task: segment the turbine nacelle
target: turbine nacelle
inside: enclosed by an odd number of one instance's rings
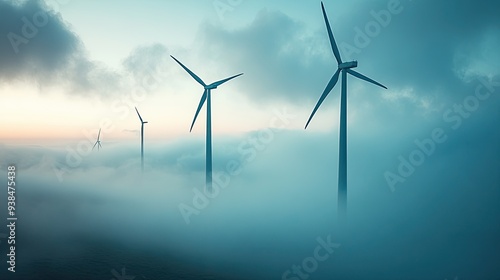
[[[207,90],[210,90],[218,88],[217,87],[217,85],[210,85],[203,87]]]
[[[347,69],[354,68],[358,66],[358,62],[356,61],[350,61],[352,62],[347,62],[341,63],[338,65],[338,69]]]

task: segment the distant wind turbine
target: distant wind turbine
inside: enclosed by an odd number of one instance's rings
[[[208,191],[212,191],[212,154],[211,131],[211,90],[214,89],[228,81],[241,75],[243,75],[243,73],[236,75],[230,77],[213,83],[208,85],[203,82],[199,77],[185,66],[179,61],[175,57],[171,56],[183,69],[187,72],[200,84],[204,87],[204,92],[199,103],[198,107],[191,125],[190,132],[191,132],[197,117],[206,100],[207,104],[207,113],[206,136],[206,187]]]
[[[135,106],[135,109],[137,113],[141,123],[141,168],[143,172],[144,170],[144,124],[148,123],[147,121],[143,121],[143,120],[140,114],[139,113],[137,108]]]
[[[98,149],[98,151],[101,146],[102,148],[101,144],[100,137],[101,128],[100,127],[98,134],[97,140],[92,149],[93,151],[97,144]]]
[[[342,81],[340,101],[340,122],[339,145],[339,163],[338,186],[338,205],[339,213],[343,214],[346,212],[347,202],[347,131],[347,74],[350,74],[358,78],[387,89],[385,86],[351,69],[357,67],[357,61],[346,62],[342,62],[339,51],[332,32],[324,7],[323,2],[321,2],[322,11],[333,53],[338,63],[338,67],[334,75],[330,80],[312,112],[305,126],[306,129],[314,115],[324,100],[336,84],[338,80],[340,72],[342,72]]]

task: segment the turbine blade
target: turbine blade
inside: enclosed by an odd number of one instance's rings
[[[341,69],[337,69],[337,70],[329,82],[320,98],[317,103],[308,120],[305,126],[305,130],[312,119],[318,109],[322,103],[329,93],[331,91],[338,81],[340,70]]]
[[[193,127],[198,115],[206,100],[207,96],[207,90],[205,90],[202,96],[196,112],[190,129],[190,133],[192,131]]]
[[[323,2],[321,2],[322,10],[324,18],[328,33],[329,37],[329,38],[333,52],[338,63],[339,64],[343,63],[342,62],[338,48],[333,35],[329,21],[327,17],[326,12],[324,7]]]
[[[142,124],[143,120],[140,114],[139,113],[137,108],[135,106],[135,109],[138,115],[141,122]]]
[[[99,140],[100,136],[101,128],[100,128],[98,133],[98,137],[97,140]]]
[[[361,74],[360,73],[350,69],[345,70],[350,74],[356,77],[374,84],[386,89],[388,88],[385,86]]]
[[[190,70],[174,57],[171,55],[172,58],[186,71],[199,83],[203,86],[205,87],[206,85],[197,75]]]
[[[96,142],[93,147],[92,150],[94,150],[95,146],[99,143],[97,142]]]
[[[237,77],[243,75],[243,73],[239,73],[241,74],[235,75],[234,76],[218,81],[213,83],[208,86],[209,87],[217,87],[228,81]]]

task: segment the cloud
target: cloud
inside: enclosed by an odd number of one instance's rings
[[[462,0],[453,4],[428,1],[400,1],[401,12],[393,15],[386,26],[379,25],[381,31],[372,37],[367,37],[369,41],[367,46],[356,45],[357,28],[363,32],[370,22],[378,23],[373,14],[387,9],[389,1],[361,1],[355,5],[356,9],[348,9],[349,15],[336,16],[335,4],[327,4],[327,10],[338,45],[348,44],[360,50],[352,55],[352,59],[359,59],[359,71],[388,86],[392,91],[404,93],[410,87],[418,99],[411,111],[416,111],[426,107],[430,111],[436,111],[455,99],[456,95],[467,96],[471,90],[458,72],[472,71],[467,68],[483,68],[473,72],[480,76],[489,77],[500,75],[492,57],[496,57],[494,50],[500,47],[498,39],[500,24],[493,10],[500,5],[495,1],[485,1],[479,4],[470,0]],[[315,30],[297,18],[293,18],[281,12],[264,9],[246,26],[234,29],[206,22],[201,26],[194,49],[195,57],[208,63],[208,67],[219,72],[245,72],[245,77],[239,81],[238,91],[246,95],[250,101],[259,104],[273,102],[286,102],[300,104],[305,101],[312,104],[316,102],[336,67],[329,45],[319,6],[316,18],[321,29]],[[351,92],[358,91],[380,93],[384,91],[369,84],[363,84],[356,79],[349,79]],[[380,95],[368,93],[365,99],[369,103],[378,102]],[[488,54],[484,54],[485,48],[489,49]],[[334,91],[339,91],[339,84]],[[343,53],[344,60],[347,54]]]
[[[4,66],[0,70],[0,81],[8,83],[28,81],[38,85],[42,90],[57,87],[62,88],[66,93],[87,96],[95,95],[105,98],[118,95],[131,90],[142,90],[147,93],[155,90],[169,74],[168,51],[165,46],[158,44],[139,46],[123,61],[123,69],[118,70],[110,68],[101,62],[91,60],[80,37],[71,30],[71,25],[64,21],[61,14],[54,11],[41,0],[18,1],[0,1],[0,33],[9,35],[0,40],[0,63]]]
[[[461,79],[467,82],[481,77],[494,78],[500,75],[499,68],[495,67],[493,61],[500,61],[500,58],[497,51],[495,51],[496,47],[500,46],[500,27],[496,31],[490,30],[483,32],[476,42],[472,45],[470,42],[464,43],[457,47],[454,56],[455,74]]]
[[[432,102],[429,110],[440,108],[458,93],[469,94],[464,88],[464,77],[470,80],[472,76],[497,76],[494,60],[500,25],[491,8],[498,5],[494,0],[478,4],[469,0],[462,0],[451,7],[446,3],[435,3],[428,1],[411,2],[401,1],[402,12],[391,16],[390,22],[357,53],[352,57],[360,60],[359,71],[382,82],[395,92],[404,92],[411,87],[420,100],[416,104],[415,110],[424,103]],[[278,11],[263,9],[245,26],[234,29],[204,21],[190,51],[176,49],[175,53],[183,52],[215,72],[214,79],[237,73],[244,72],[245,76],[234,86],[256,104],[282,102],[301,104],[305,101],[313,106],[335,69],[335,62],[330,50],[319,6],[316,17],[319,29],[315,29],[301,20]],[[160,44],[143,45],[138,47],[124,60],[121,72],[108,68],[104,64],[89,60],[82,42],[60,15],[49,8],[41,1],[32,0],[23,2],[2,1],[2,32],[6,34],[13,32],[22,36],[23,17],[32,20],[34,15],[41,12],[48,18],[48,23],[38,29],[37,35],[26,44],[19,45],[19,53],[15,56],[12,45],[7,37],[0,41],[0,62],[7,67],[0,69],[0,79],[6,81],[25,79],[35,81],[42,86],[55,85],[65,85],[71,93],[107,95],[122,93],[135,84],[150,84],[153,91],[158,87],[157,81],[168,81],[174,65],[168,56],[169,48]],[[355,5],[355,9],[346,8],[350,16],[344,15],[338,16],[329,3],[327,9],[338,44],[345,43],[356,46],[357,27],[363,31],[368,23],[376,21],[372,13],[387,9],[388,1],[363,1]],[[355,79],[349,79],[351,91],[372,91],[377,93],[383,91],[368,85],[362,84]],[[377,102],[378,95],[368,95],[366,101],[370,103]],[[425,12],[426,20],[420,19]],[[465,24],[464,17],[470,18]],[[447,20],[443,23],[443,13]]]
[[[166,76],[171,68],[171,60],[169,56],[169,52],[166,46],[159,43],[145,46],[140,46],[134,49],[130,55],[122,62],[125,70],[132,75],[136,83],[141,83],[145,80],[147,80],[152,77]]]
[[[389,87],[398,89],[410,86],[421,96],[426,95],[431,97],[438,89],[440,97],[444,100],[452,98],[458,94],[468,94],[464,89],[464,81],[457,76],[454,70],[457,66],[455,56],[459,49],[466,56],[475,56],[475,49],[481,49],[482,43],[482,37],[497,34],[500,29],[500,23],[492,11],[495,7],[499,9],[499,3],[495,1],[484,1],[480,3],[468,0],[462,0],[451,5],[447,3],[437,3],[430,1],[401,1],[403,9],[400,14],[394,15],[388,26],[384,28],[358,56],[366,72],[376,73]],[[384,9],[386,0],[369,4],[365,13],[361,12],[346,24],[349,26],[357,26],[364,30],[367,23],[374,20],[369,12]],[[498,42],[490,41],[490,47],[498,48]],[[347,38],[353,38],[353,33]],[[470,46],[467,50],[463,46]],[[425,19],[421,18],[425,13]],[[352,29],[346,30],[352,33]],[[462,20],[467,17],[467,21]]]
[[[80,47],[80,43],[76,35],[68,30],[60,15],[48,10],[41,1],[28,1],[22,2],[0,1],[1,10],[1,33],[7,35],[2,37],[0,48],[1,62],[7,67],[2,67],[1,78],[6,79],[10,79],[20,74],[39,75],[43,75],[45,71],[50,71],[46,75],[51,76],[53,70],[63,67],[67,62]],[[35,25],[36,22],[40,23],[39,26]]]
[[[83,44],[77,34],[72,31],[69,24],[64,21],[61,15],[48,7],[43,1],[35,0],[27,1],[0,1],[0,34],[7,34],[0,41],[0,62],[3,66],[0,72],[0,81],[7,82],[26,81],[33,82],[43,89],[55,86],[62,86],[70,93],[84,95],[92,94],[105,95],[115,93],[119,87],[120,76],[101,63],[89,60]]]
[[[245,76],[239,83],[238,89],[246,95],[254,102],[259,103],[279,100],[296,103],[307,98],[311,88],[319,89],[326,81],[325,77],[334,72],[335,68],[324,61],[326,49],[321,47],[318,43],[323,41],[315,34],[309,34],[304,23],[293,19],[281,12],[264,9],[260,11],[249,25],[240,29],[231,30],[206,22],[200,28],[196,51],[201,59],[210,61],[209,67],[213,67],[224,70],[224,72],[244,72]],[[318,77],[317,73],[324,73]]]

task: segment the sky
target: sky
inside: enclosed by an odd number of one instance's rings
[[[494,279],[500,277],[496,264],[500,258],[500,146],[500,67],[500,2],[492,0],[472,1],[381,0],[323,1],[343,60],[358,61],[357,71],[387,86],[387,90],[348,76],[348,226],[336,221],[340,82],[330,93],[305,131],[304,124],[337,67],[329,42],[319,1],[209,0],[159,1],[0,0],[0,169],[14,164],[18,171],[19,213],[26,222],[18,228],[20,240],[35,248],[58,248],[48,256],[67,268],[64,258],[93,255],[78,242],[113,244],[103,255],[128,247],[136,255],[161,251],[172,261],[219,279],[306,279],[298,274],[285,275],[287,270],[311,256],[319,241],[330,238],[339,246],[308,275],[313,279]],[[190,134],[189,129],[203,90],[169,55],[173,55],[208,83],[244,72],[212,92],[212,126],[214,174],[221,191],[210,198],[203,195],[205,164],[205,106]],[[123,266],[149,280],[174,274],[174,267],[159,271],[147,266],[148,261],[133,261],[129,259],[96,257],[107,280]],[[145,124],[145,172],[140,174],[140,123],[133,107],[138,107]],[[43,265],[42,256],[21,247],[29,257],[19,263]],[[45,271],[51,277],[76,277],[75,272]],[[102,149],[92,150],[100,128]]]
[[[168,55],[175,56],[207,81],[215,81],[237,73],[245,73],[242,77],[216,90],[214,102],[214,129],[223,134],[233,134],[256,130],[266,125],[273,109],[286,106],[305,119],[336,68],[317,6],[301,0],[288,5],[286,1],[234,1],[230,4],[216,1],[151,1],[146,4],[136,1],[105,2],[55,1],[35,1],[2,1],[2,18],[2,57],[1,90],[6,101],[2,103],[2,118],[9,119],[0,135],[0,139],[12,144],[20,140],[36,143],[82,138],[84,129],[96,134],[104,119],[114,124],[102,136],[114,140],[132,140],[137,136],[129,131],[139,130],[133,107],[137,106],[149,122],[145,135],[152,140],[173,139],[186,136],[201,93],[200,88]],[[453,101],[455,89],[442,90],[450,84],[468,83],[479,75],[491,78],[497,74],[493,65],[498,56],[495,47],[498,42],[496,17],[486,1],[475,4],[464,2],[453,9],[446,23],[442,22],[442,11],[447,8],[445,4],[434,4],[426,20],[418,20],[426,1],[394,3],[394,11],[381,24],[371,25],[381,10],[388,10],[389,2],[357,1],[349,4],[327,3],[328,10],[338,43],[346,59],[360,59],[358,70],[390,87],[388,92],[352,79],[351,123],[377,114],[362,113],[360,104],[378,102],[394,108],[409,103],[415,105],[424,116],[434,113]],[[333,94],[310,129],[327,131],[336,129],[334,100],[339,94]],[[37,16],[41,27],[24,28],[30,38],[23,40],[24,17],[32,21]],[[298,119],[290,128],[301,129],[304,121]],[[189,10],[195,20],[185,20],[184,10]],[[193,134],[203,135],[202,127],[197,127]],[[356,99],[358,91],[362,98]],[[227,123],[228,115],[233,121]]]

